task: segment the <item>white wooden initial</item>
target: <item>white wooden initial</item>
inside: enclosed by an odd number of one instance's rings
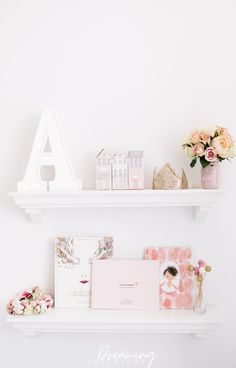
[[[59,129],[55,112],[51,111],[43,111],[41,115],[40,121],[31,152],[24,178],[17,185],[17,191],[44,191],[51,190],[49,191],[64,190],[82,190],[82,182],[75,177],[69,157],[65,146],[64,141]],[[44,167],[53,167],[55,174],[54,178],[49,184],[41,179],[41,169]]]

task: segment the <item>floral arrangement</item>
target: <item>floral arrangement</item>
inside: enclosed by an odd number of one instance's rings
[[[200,162],[202,167],[204,168],[210,164],[216,162],[220,162],[226,159],[229,159],[235,157],[234,149],[235,149],[234,141],[232,137],[226,128],[218,126],[208,130],[200,129],[191,131],[187,137],[183,145],[184,150],[191,161],[190,166],[194,167],[198,160],[198,158]]]
[[[39,314],[46,311],[51,308],[53,304],[53,300],[51,296],[44,292],[38,287],[34,287],[19,294],[13,299],[11,299],[7,305],[7,313],[15,315],[32,315]]]
[[[197,293],[196,298],[193,309],[197,313],[204,313],[206,309],[206,306],[203,297],[203,291],[202,289],[203,281],[207,272],[211,272],[212,268],[203,260],[199,260],[196,266],[190,265],[188,267],[189,272],[193,272],[196,278],[197,284]]]

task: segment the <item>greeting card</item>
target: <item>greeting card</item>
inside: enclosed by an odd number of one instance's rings
[[[55,244],[55,305],[57,308],[90,307],[91,295],[91,265],[93,259],[104,259],[112,257],[113,247],[113,241],[112,237],[57,237]]]
[[[193,293],[194,289],[193,284],[193,276],[191,272],[189,272],[188,267],[191,262],[192,252],[190,248],[176,247],[162,247],[158,248],[148,247],[145,251],[145,259],[150,260],[159,260],[160,264],[160,277],[159,282],[160,304],[160,308],[177,309],[192,309],[194,297]]]
[[[159,269],[158,267],[159,261],[132,260],[106,260],[102,261],[98,260],[94,260],[92,264],[92,308],[97,309],[132,309],[155,310],[159,309],[158,278]]]

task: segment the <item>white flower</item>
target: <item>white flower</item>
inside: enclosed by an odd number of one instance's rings
[[[32,315],[33,313],[33,308],[32,304],[28,304],[25,309],[24,311],[24,315]]]
[[[45,302],[46,301],[39,301],[39,304],[41,308],[41,312],[46,312],[47,310],[47,306]]]
[[[191,160],[195,157],[193,153],[192,147],[185,146],[184,149],[184,151],[188,158]]]
[[[228,138],[224,136],[218,136],[212,140],[212,145],[215,149],[217,153],[220,157],[225,158],[229,157],[230,147],[230,142]]]
[[[12,305],[13,305],[13,309],[14,313],[18,315],[19,314],[23,314],[24,310],[24,306],[22,304],[19,300],[15,300]]]

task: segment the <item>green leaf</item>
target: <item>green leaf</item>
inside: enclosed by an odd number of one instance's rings
[[[192,168],[196,165],[197,161],[197,159],[195,158],[191,161],[190,166]]]
[[[202,167],[204,168],[210,164],[211,163],[207,161],[204,157],[200,157],[200,162]]]

